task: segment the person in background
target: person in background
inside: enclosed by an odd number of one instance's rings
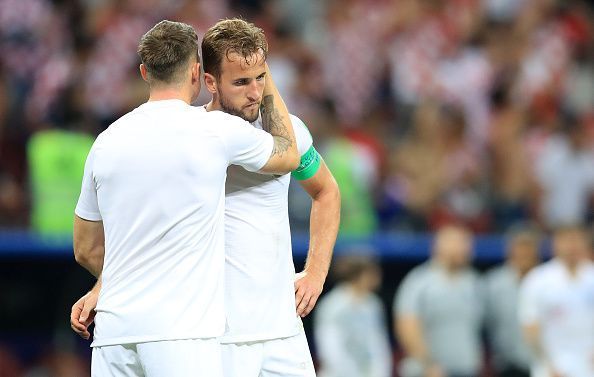
[[[486,321],[490,346],[493,351],[493,359],[496,376],[507,377],[526,377],[530,376],[531,353],[521,334],[521,327],[517,317],[518,305],[518,294],[521,282],[530,270],[539,263],[539,235],[533,230],[527,227],[511,229],[507,237],[506,248],[507,252],[505,264],[490,271],[486,277]]]
[[[450,225],[439,229],[435,237],[432,256],[429,261],[413,269],[405,278],[396,295],[394,303],[394,315],[396,336],[406,355],[400,367],[400,374],[404,377],[426,376],[431,377],[478,376],[482,366],[481,329],[484,307],[484,298],[481,280],[470,264],[473,237],[466,228]]]
[[[31,229],[44,235],[59,235],[72,233],[73,225],[73,218],[72,214],[79,194],[86,157],[94,141],[94,136],[74,130],[58,128],[51,128],[34,133],[27,145],[27,154],[30,176],[31,191],[32,195]]]
[[[388,377],[392,375],[391,351],[388,336],[388,330],[383,305],[380,299],[374,292],[381,285],[381,271],[379,265],[370,257],[363,255],[350,255],[339,258],[335,263],[335,273],[340,281],[319,303],[314,316],[314,334],[321,366],[319,377]]]
[[[535,356],[535,360],[531,369],[533,377],[594,377],[594,264],[591,259],[591,248],[586,231],[581,226],[573,225],[558,228],[553,235],[552,243],[554,258],[531,271],[522,284],[520,292],[519,314],[525,337]]]

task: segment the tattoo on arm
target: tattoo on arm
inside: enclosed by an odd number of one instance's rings
[[[282,157],[284,153],[289,149],[293,142],[288,131],[283,122],[282,117],[274,105],[274,99],[273,95],[268,95],[263,98],[260,109],[262,118],[263,129],[273,135],[274,141],[273,155],[277,154]]]

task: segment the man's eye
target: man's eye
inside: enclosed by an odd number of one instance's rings
[[[257,79],[256,77],[257,81],[262,81],[263,80],[265,76],[264,75],[260,75],[262,76],[258,76]]]
[[[241,86],[246,85],[246,80],[239,80],[234,83],[237,86]]]

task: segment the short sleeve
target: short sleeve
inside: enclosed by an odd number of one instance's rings
[[[298,151],[299,155],[304,155],[310,148],[313,144],[313,139],[306,125],[301,119],[296,116],[291,114],[290,116],[292,124],[296,139]]]
[[[255,128],[251,124],[236,116],[226,115],[225,120],[226,126],[222,127],[224,141],[226,146],[229,164],[239,165],[252,172],[260,170],[268,161],[272,153],[274,143],[272,135],[260,129]]]
[[[99,210],[97,196],[97,188],[95,182],[93,168],[95,153],[95,146],[93,146],[88,155],[85,164],[81,188],[81,192],[75,209],[75,214],[82,219],[93,221],[101,221],[102,217]]]
[[[313,145],[313,140],[306,125],[297,117],[291,114],[291,119],[296,138],[298,149],[300,156],[300,163],[297,169],[292,172],[292,177],[298,180],[305,180],[311,178],[316,174],[320,167],[322,159],[320,155]]]
[[[538,274],[538,270],[534,270],[528,274],[520,286],[518,308],[518,317],[521,324],[526,325],[539,322],[539,293]]]
[[[420,306],[423,284],[423,280],[419,270],[414,270],[407,275],[399,288],[394,301],[393,312],[396,315],[420,315]]]

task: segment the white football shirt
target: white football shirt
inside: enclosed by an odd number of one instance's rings
[[[571,277],[567,269],[560,261],[553,259],[531,271],[524,280],[520,290],[519,317],[522,324],[538,324],[540,328],[541,344],[542,348],[551,361],[554,367],[562,376],[583,377],[594,377],[594,264],[587,262],[580,266],[576,277]]]
[[[303,326],[296,313],[294,290],[295,271],[292,258],[291,238],[288,213],[288,191],[291,175],[287,174],[282,176],[264,175],[249,172],[238,166],[229,166],[226,186],[225,219],[225,293],[228,330],[222,339],[222,343],[232,343],[272,339],[297,335]],[[296,138],[299,154],[303,157],[313,150],[311,136],[307,128],[297,116],[290,115]],[[257,119],[252,128],[262,129],[261,119]]]
[[[81,218],[95,221],[102,220],[105,231],[105,255],[100,296],[98,302],[93,346],[100,346],[163,340],[218,337],[224,333],[225,325],[223,274],[224,268],[224,186],[228,164],[238,164],[253,172],[263,167],[271,155],[273,144],[272,135],[251,126],[241,119],[218,111],[207,113],[180,100],[147,102],[119,119],[97,138],[87,158],[81,193],[75,212]]]

